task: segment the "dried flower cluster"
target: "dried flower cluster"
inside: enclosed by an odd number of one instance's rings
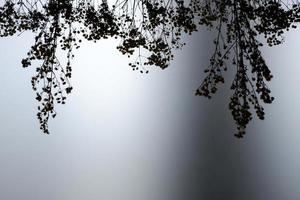
[[[257,1],[251,0],[217,0],[213,1],[199,1],[199,5],[201,12],[201,18],[204,23],[209,26],[214,26],[218,31],[218,35],[214,41],[215,47],[214,53],[210,60],[210,65],[205,71],[207,75],[195,94],[211,98],[211,94],[215,93],[217,89],[217,84],[224,82],[222,71],[226,71],[228,65],[235,66],[236,70],[235,77],[230,88],[234,92],[230,99],[229,108],[237,125],[238,133],[234,135],[239,138],[243,137],[247,125],[252,118],[251,105],[252,105],[259,119],[264,119],[265,114],[261,102],[269,104],[275,99],[271,95],[266,82],[271,80],[273,76],[264,59],[260,50],[263,43],[257,39],[261,35],[266,38],[266,43],[270,46],[281,44],[283,40],[282,34],[292,28],[296,28],[295,23],[300,22],[300,5],[298,1],[286,2],[275,0],[261,0]]]
[[[270,94],[270,90],[265,83],[273,77],[259,49],[263,43],[257,40],[258,36],[263,35],[270,46],[280,44],[282,40],[282,34],[290,28],[296,28],[295,24],[300,20],[300,6],[297,1],[259,0],[191,0],[187,1],[179,0],[117,0],[113,2],[90,0],[5,0],[0,7],[0,37],[12,36],[27,31],[35,32],[35,42],[22,62],[24,68],[36,64],[36,75],[32,77],[32,87],[36,92],[36,98],[40,103],[37,114],[42,132],[49,134],[48,123],[49,118],[57,116],[54,108],[56,103],[64,104],[66,100],[66,95],[73,90],[69,80],[72,74],[71,60],[74,56],[73,50],[79,48],[82,40],[96,41],[112,37],[120,40],[120,45],[116,48],[123,54],[134,57],[133,62],[129,63],[133,70],[148,73],[148,66],[157,66],[163,69],[169,66],[170,62],[173,58],[173,50],[182,47],[181,37],[183,33],[191,34],[196,31],[200,25],[216,29],[218,34],[214,41],[215,49],[209,66],[205,71],[207,75],[195,94],[211,98],[211,94],[216,93],[218,83],[224,83],[223,73],[229,65],[236,67],[236,73],[231,88],[234,92],[229,103],[229,107],[239,130],[236,136],[241,138],[245,133],[245,128],[252,118],[251,107],[252,104],[259,119],[264,119],[264,110],[260,103],[271,103],[274,99]],[[56,55],[59,49],[65,50],[67,55],[67,63],[60,63]]]

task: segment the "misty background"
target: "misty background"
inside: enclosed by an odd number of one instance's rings
[[[279,47],[263,48],[264,55],[273,73],[274,77],[270,85],[275,100],[272,105],[265,105],[266,117],[265,121],[252,120],[243,139],[235,139],[236,128],[228,107],[229,98],[232,93],[229,89],[233,76],[233,70],[226,73],[225,84],[220,86],[216,95],[210,100],[194,95],[195,90],[201,82],[204,76],[203,70],[207,65],[213,49],[213,34],[203,29],[192,36],[184,38],[187,44],[182,51],[177,51],[174,60],[168,69],[151,68],[149,74],[142,74],[132,71],[128,64],[130,60],[115,49],[118,42],[113,40],[105,40],[95,44],[86,42],[74,55],[72,84],[74,89],[64,106],[57,105],[58,116],[49,122],[51,135],[42,135],[36,117],[37,105],[35,94],[31,88],[30,80],[36,68],[22,69],[20,62],[30,48],[34,38],[30,33],[25,33],[18,37],[0,38],[0,75],[0,106],[0,199],[7,200],[97,200],[224,200],[248,200],[283,199],[296,200],[300,198],[299,186],[300,182],[299,135],[299,78],[300,68],[299,49],[300,45],[299,30],[290,31],[286,36],[286,42]]]

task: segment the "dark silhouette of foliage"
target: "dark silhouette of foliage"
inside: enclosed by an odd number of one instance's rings
[[[83,39],[96,42],[101,39],[112,38],[120,39],[120,44],[117,48],[120,52],[128,56],[134,56],[133,62],[129,63],[133,70],[148,73],[148,66],[157,66],[164,70],[173,58],[173,50],[181,48],[184,44],[181,40],[182,33],[193,34],[201,25],[218,30],[214,42],[215,50],[210,60],[210,64],[205,71],[207,75],[195,93],[209,98],[217,91],[218,84],[224,82],[223,72],[229,67],[236,67],[236,73],[231,87],[233,94],[230,99],[229,108],[237,125],[238,132],[235,136],[241,138],[245,133],[245,128],[252,118],[251,105],[252,105],[259,119],[264,119],[264,110],[261,103],[270,103],[274,100],[266,83],[272,79],[271,73],[262,55],[260,48],[264,42],[271,46],[280,44],[283,40],[283,33],[291,28],[296,28],[296,24],[300,19],[300,6],[298,1],[260,0],[191,0],[187,1],[179,0],[116,0],[112,3],[105,0],[100,1],[92,0],[5,0],[0,7],[0,37],[12,36],[27,31],[35,32],[35,42],[21,63],[24,68],[37,64],[36,75],[32,77],[32,87],[36,94],[36,100],[40,102],[37,115],[42,132],[49,134],[48,125],[49,118],[57,116],[54,108],[56,103],[64,104],[66,100],[66,95],[73,90],[69,80],[72,74],[71,60],[74,56],[73,50],[79,48]],[[67,62],[62,64],[57,57],[58,49],[66,50]],[[260,36],[264,36],[267,40],[259,41]]]

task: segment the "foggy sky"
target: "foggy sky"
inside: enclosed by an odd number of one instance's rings
[[[286,43],[279,47],[263,49],[274,76],[271,86],[275,101],[272,105],[266,105],[266,120],[260,121],[255,118],[250,124],[244,139],[239,140],[234,137],[235,125],[228,108],[232,75],[229,71],[226,75],[225,84],[220,86],[217,94],[210,100],[194,96],[194,92],[204,76],[203,70],[207,65],[213,46],[211,33],[202,30],[187,39],[187,45],[182,51],[178,51],[170,67],[164,70],[153,68],[148,75],[133,72],[128,65],[129,59],[119,53],[115,48],[117,42],[108,40],[96,44],[86,43],[74,54],[72,84],[75,90],[69,97],[66,105],[57,107],[58,116],[50,122],[51,135],[42,135],[35,116],[37,103],[30,85],[30,78],[34,72],[34,66],[29,69],[22,69],[20,63],[33,41],[32,35],[24,34],[19,37],[1,39],[0,97],[0,134],[0,200],[80,200],[84,199],[91,200],[101,199],[108,200],[207,200],[263,200],[267,199],[280,200],[284,199],[295,200],[300,198],[298,187],[300,183],[299,168],[299,116],[300,110],[298,86],[299,82],[299,53],[300,41],[297,37],[299,30],[287,34]]]

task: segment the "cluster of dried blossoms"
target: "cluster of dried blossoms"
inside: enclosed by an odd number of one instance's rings
[[[230,99],[229,108],[237,125],[238,133],[234,135],[239,138],[243,137],[247,124],[252,120],[251,105],[252,105],[259,119],[264,119],[264,109],[260,103],[271,103],[275,99],[270,95],[270,91],[266,82],[271,80],[273,76],[264,59],[260,50],[263,43],[258,40],[258,36],[262,35],[266,38],[265,42],[270,46],[281,44],[283,41],[283,33],[291,28],[296,28],[296,23],[300,21],[300,5],[298,1],[262,0],[217,0],[213,1],[201,1],[199,4],[202,21],[207,25],[216,27],[218,34],[214,41],[215,46],[215,50],[210,60],[210,65],[205,71],[207,76],[197,90],[195,95],[202,95],[211,98],[211,95],[217,91],[217,84],[224,82],[222,71],[226,71],[228,65],[235,66],[236,70],[235,76],[230,89],[234,91]]]
[[[297,1],[283,2],[276,0],[191,0],[187,1],[179,0],[116,0],[112,2],[92,0],[5,0],[0,7],[0,37],[7,37],[27,31],[35,32],[35,42],[22,62],[23,67],[28,67],[35,62],[37,65],[36,74],[32,79],[32,86],[36,93],[36,98],[40,103],[37,114],[41,130],[48,135],[48,119],[57,115],[54,109],[54,104],[65,104],[66,95],[72,91],[72,87],[69,81],[72,71],[71,60],[74,56],[73,50],[79,48],[82,40],[96,41],[112,37],[119,38],[121,42],[117,49],[124,54],[136,57],[129,65],[135,70],[148,73],[147,66],[157,66],[163,69],[167,67],[173,58],[172,50],[180,48],[185,44],[181,42],[181,35],[185,33],[190,34],[196,31],[199,25],[217,29],[218,34],[214,41],[215,50],[210,61],[210,66],[204,71],[207,75],[195,94],[210,97],[217,89],[217,84],[224,81],[222,74],[229,64],[236,67],[236,74],[231,88],[234,92],[229,105],[238,128],[237,137],[242,137],[245,129],[251,118],[250,104],[252,104],[259,118],[264,119],[264,112],[260,102],[271,103],[274,98],[270,96],[270,91],[265,83],[273,78],[258,48],[263,44],[256,39],[261,34],[265,36],[269,45],[276,45],[282,42],[281,38],[282,34],[300,20],[300,7]],[[67,54],[67,63],[60,63],[57,57],[58,49],[66,50]],[[232,63],[227,62],[232,59]]]

